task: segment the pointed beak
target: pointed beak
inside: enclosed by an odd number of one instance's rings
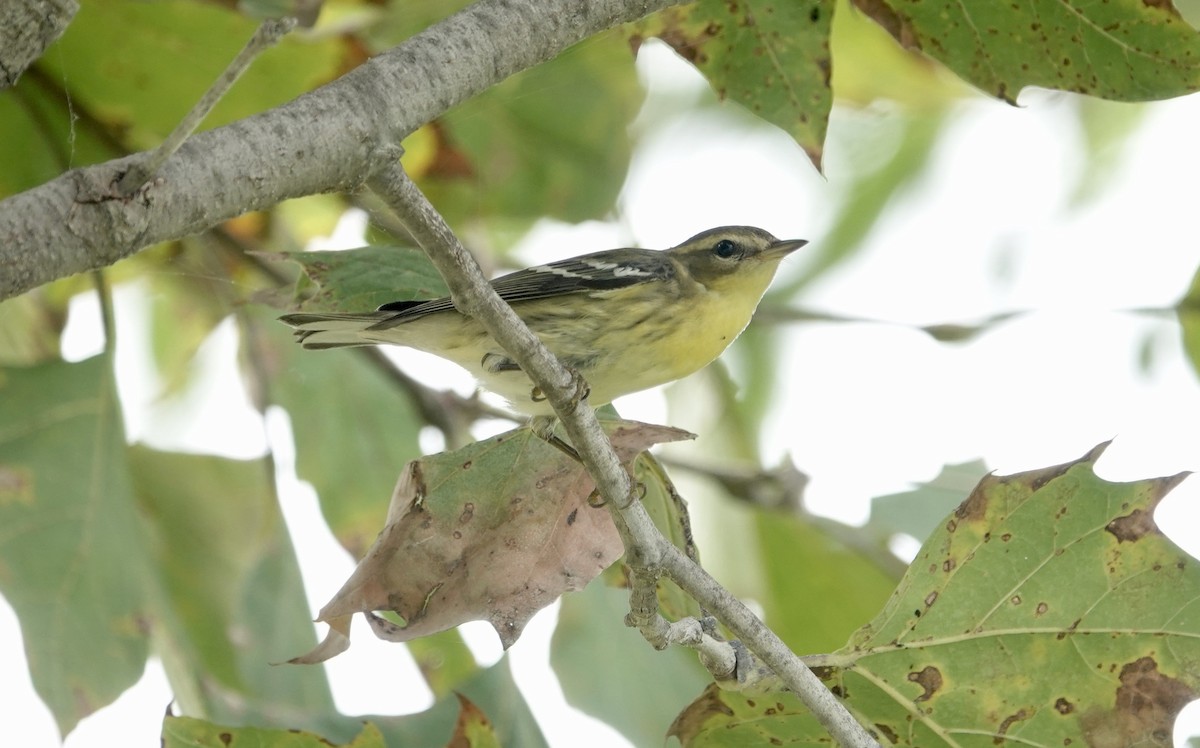
[[[808,244],[808,240],[800,239],[793,239],[789,240],[781,240],[774,243],[767,247],[762,253],[762,258],[777,258],[781,259],[792,252]]]

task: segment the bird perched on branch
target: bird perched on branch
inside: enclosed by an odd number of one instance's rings
[[[602,251],[517,271],[491,281],[496,292],[563,363],[582,374],[590,386],[588,402],[602,406],[615,398],[685,377],[713,361],[745,329],[783,258],[806,244],[806,240],[780,240],[759,228],[732,226],[707,230],[668,250],[625,248]],[[449,297],[423,301],[402,301],[385,304],[372,313],[296,313],[281,317],[307,349],[319,349],[378,344],[401,345],[436,354],[469,370],[486,388],[508,399],[515,410],[534,416],[552,415],[552,410],[518,366],[477,321],[457,311]]]

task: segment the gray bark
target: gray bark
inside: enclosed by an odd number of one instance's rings
[[[42,55],[43,51],[62,34],[79,9],[77,0],[0,0],[0,90],[15,85],[22,72]]]

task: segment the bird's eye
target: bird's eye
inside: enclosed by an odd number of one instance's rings
[[[733,257],[737,252],[737,248],[733,241],[727,239],[723,239],[715,244],[713,248],[714,253],[719,257],[723,259],[727,259]]]

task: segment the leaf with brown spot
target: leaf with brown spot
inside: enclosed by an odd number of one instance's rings
[[[963,79],[999,98],[1013,102],[1025,86],[1039,86],[1123,101],[1147,101],[1184,95],[1200,88],[1200,34],[1181,18],[1169,0],[1118,0],[1090,3],[1043,0],[965,3],[954,0],[853,0],[856,7],[874,19],[906,48],[917,48],[946,65]]]
[[[1117,691],[1115,709],[1091,709],[1080,717],[1092,745],[1170,745],[1170,727],[1177,713],[1197,696],[1196,691],[1179,680],[1165,676],[1158,671],[1157,663],[1149,656],[1121,666],[1119,673],[1120,686]]]
[[[581,465],[522,428],[456,450],[409,463],[396,486],[383,530],[347,582],[317,617],[331,626],[329,635],[314,651],[292,660],[295,664],[320,662],[348,648],[349,618],[356,613],[365,613],[377,636],[392,641],[405,641],[473,620],[490,621],[506,648],[516,641],[529,617],[565,592],[580,589],[620,557],[624,550],[607,508],[589,506],[587,499],[595,486]],[[652,444],[689,438],[686,431],[619,420],[604,426],[622,462],[627,465]],[[398,624],[372,613],[383,610],[396,612],[403,621]]]
[[[446,748],[498,748],[500,744],[492,724],[484,713],[472,702],[462,694],[456,694],[460,704],[460,709],[453,734]]]
[[[350,748],[387,748],[384,736],[376,726],[368,722],[352,741],[336,745],[318,734],[294,729],[274,729],[255,727],[229,727],[217,725],[197,718],[167,716],[163,722],[162,739],[162,748],[262,748],[268,746],[275,748]]]
[[[702,0],[690,5],[669,8],[626,28],[635,46],[648,35],[662,39],[706,77],[720,98],[728,98],[792,135],[820,169],[827,123],[832,101],[829,36],[834,10],[833,0],[795,0],[783,2],[757,0],[732,3],[721,0]]]
[[[1106,445],[1101,445],[1077,461],[1009,476],[988,476],[930,536],[882,612],[835,654],[815,656],[819,676],[886,745],[928,748],[1006,745],[1170,745],[1173,721],[1183,706],[1200,696],[1200,565],[1168,540],[1153,523],[1153,509],[1184,475],[1116,484],[1097,477],[1093,467]],[[805,738],[787,744],[816,745],[806,737],[812,719],[790,694],[777,696],[784,708],[769,716],[748,707],[755,697],[709,690],[676,720],[684,746],[727,744],[802,733]]]
[[[927,666],[918,672],[916,671],[908,673],[907,680],[917,684],[923,689],[923,693],[915,697],[914,701],[927,701],[933,697],[941,688],[943,684],[943,680],[940,673],[936,667],[931,666]]]

